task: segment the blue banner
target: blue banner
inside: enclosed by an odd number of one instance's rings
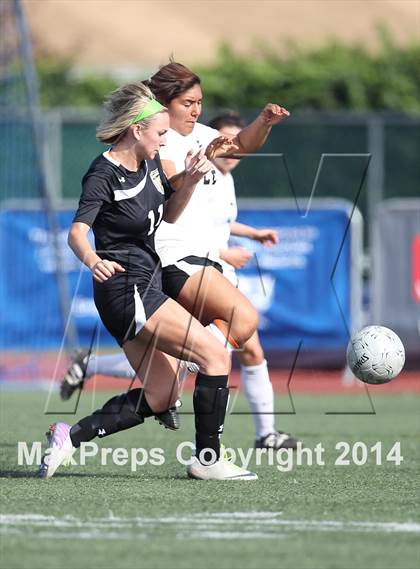
[[[242,238],[232,238],[230,243],[243,246],[255,255],[246,267],[238,272],[239,287],[258,309],[260,314],[259,330],[264,348],[271,351],[295,349],[301,341],[303,347],[311,350],[339,349],[345,347],[348,341],[347,327],[351,326],[350,301],[351,294],[350,251],[349,235],[344,239],[349,219],[347,211],[343,207],[335,209],[313,209],[304,217],[300,216],[295,209],[257,209],[240,211],[238,222],[257,227],[277,229],[280,243],[268,249],[257,242]]]
[[[38,210],[8,210],[0,213],[0,266],[4,269],[0,282],[0,309],[2,317],[2,326],[0,336],[0,349],[56,349],[60,347],[67,323],[63,318],[60,305],[56,272],[57,256],[53,246],[53,240],[45,212]],[[115,341],[101,324],[93,299],[92,280],[91,273],[78,260],[67,245],[67,235],[75,211],[60,211],[59,216],[60,231],[58,247],[61,265],[67,278],[71,305],[71,316],[78,332],[79,341],[82,346],[89,346],[96,328],[99,335],[101,345],[117,346]]]
[[[253,260],[238,273],[241,289],[259,310],[261,339],[266,350],[294,350],[300,341],[308,349],[339,349],[346,346],[348,339],[346,325],[350,326],[350,252],[349,237],[343,240],[348,222],[348,214],[342,206],[335,209],[314,209],[302,218],[293,209],[257,209],[240,211],[239,221],[257,227],[270,227],[279,230],[280,243],[270,249],[247,239],[232,239],[254,253]],[[60,308],[56,272],[56,261],[46,215],[43,211],[8,210],[0,213],[0,264],[2,271],[0,286],[0,312],[2,319],[0,349],[56,349],[60,347],[65,327]],[[73,211],[62,211],[59,215],[61,230],[59,239],[61,262],[68,280],[70,295],[72,300],[71,315],[77,328],[80,344],[85,347],[90,345],[95,327],[99,325],[100,345],[116,347],[116,343],[101,325],[93,300],[91,274],[76,258],[67,245],[67,233],[73,217]]]

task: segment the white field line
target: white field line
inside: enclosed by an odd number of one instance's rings
[[[57,533],[52,531],[41,531],[34,533],[15,528],[9,528],[0,531],[0,536],[9,537],[18,537],[42,539],[57,539],[72,540],[76,539],[97,540],[148,540],[157,535],[151,533],[125,532],[116,532],[91,530],[72,531],[57,535]],[[273,539],[277,540],[286,538],[286,534],[276,534],[276,535],[259,532],[230,532],[222,531],[216,532],[202,531],[204,532],[186,533],[178,533],[172,534],[174,538],[181,541],[189,541],[193,539],[222,539],[226,540]],[[169,538],[171,534],[165,534]],[[159,539],[163,538],[160,535]]]
[[[108,517],[98,517],[84,519],[69,515],[60,517],[37,514],[0,514],[0,530],[3,535],[63,539],[138,539],[154,537],[160,531],[168,535],[168,531],[176,538],[181,540],[202,539],[278,539],[291,532],[404,533],[420,534],[420,524],[413,522],[378,522],[319,520],[293,520],[283,519],[281,512],[223,512],[219,513],[202,513],[190,514],[174,517],[136,517],[126,518],[115,516],[111,513]]]

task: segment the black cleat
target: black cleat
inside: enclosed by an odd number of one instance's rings
[[[297,444],[301,442],[288,433],[280,431],[276,431],[265,436],[255,441],[255,448],[262,448],[269,449],[271,448],[275,450],[282,449],[291,449],[296,450]]]
[[[155,419],[163,426],[168,429],[173,430],[178,430],[180,427],[180,417],[177,411],[177,406],[172,407],[166,411],[155,415]]]
[[[68,400],[73,394],[76,389],[83,389],[84,382],[86,378],[86,373],[89,356],[89,351],[85,350],[78,350],[72,359],[72,362],[65,375],[60,385],[60,395],[62,400]]]

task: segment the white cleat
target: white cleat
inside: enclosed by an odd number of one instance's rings
[[[179,360],[178,375],[178,380],[181,385],[184,382],[190,374],[197,374],[200,369],[199,365],[193,362],[181,360]]]
[[[48,446],[41,463],[39,471],[39,476],[46,479],[52,477],[57,469],[61,464],[65,465],[69,463],[72,455],[76,449],[72,444],[70,437],[70,432],[71,426],[65,423],[59,422],[51,425],[47,434]]]
[[[246,470],[223,458],[208,466],[201,464],[197,458],[193,456],[193,462],[187,468],[187,473],[190,478],[204,480],[254,480],[258,479],[257,474],[250,471]]]

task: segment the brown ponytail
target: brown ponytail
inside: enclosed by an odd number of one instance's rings
[[[158,101],[163,105],[167,106],[172,100],[197,84],[201,83],[200,78],[185,66],[172,60],[170,63],[160,68],[149,80],[144,82],[151,90]]]

